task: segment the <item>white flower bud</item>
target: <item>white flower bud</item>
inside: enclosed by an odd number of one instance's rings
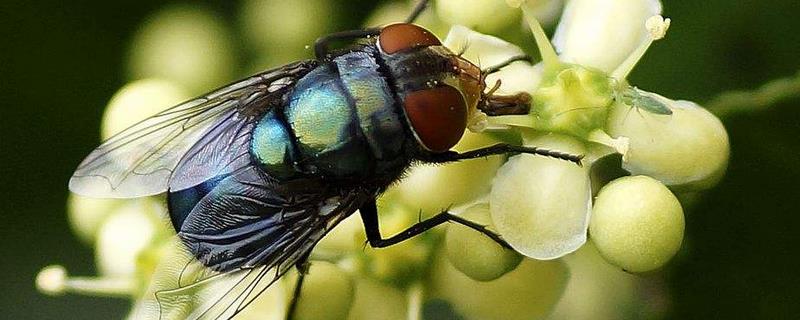
[[[693,190],[709,188],[718,182],[727,167],[730,149],[727,133],[720,120],[703,108],[692,102],[671,100],[655,94],[642,92],[667,106],[673,114],[667,115],[655,114],[646,110],[634,109],[622,103],[616,103],[611,109],[607,124],[607,132],[615,137],[627,137],[629,141],[629,151],[623,156],[623,168],[634,174],[639,174],[653,177],[668,185]]]
[[[620,178],[608,184],[601,190],[596,198],[590,225],[590,235],[599,252],[611,263],[629,272],[646,272],[660,267],[670,260],[681,246],[684,230],[684,217],[680,202],[665,186],[656,180],[645,176],[633,176]]]
[[[579,166],[572,162],[532,155],[518,155],[511,158],[498,170],[490,196],[490,204],[492,219],[500,235],[515,249],[524,255],[537,259],[554,259],[576,250],[585,242],[591,203],[590,185],[588,168]],[[587,151],[582,143],[567,136],[551,134],[526,139],[523,144],[582,155]]]
[[[114,212],[120,206],[125,204],[126,200],[114,199],[92,198],[81,196],[70,192],[67,202],[67,212],[70,225],[79,238],[88,243],[93,243],[99,230],[106,218]]]
[[[479,281],[490,281],[498,278],[516,268],[522,260],[522,256],[513,250],[505,248],[487,236],[475,230],[459,224],[452,224],[448,226],[445,243],[448,260],[452,263],[454,267],[473,279]],[[491,220],[488,204],[478,204],[465,209],[459,216],[494,230]]]
[[[573,0],[568,2],[553,39],[553,43],[560,53],[562,61],[599,69],[607,73],[613,71],[617,67],[644,42],[649,40],[649,34],[645,26],[645,21],[654,15],[661,14],[661,3],[657,0]]]
[[[559,260],[551,261],[541,261],[525,258],[517,268],[498,279],[487,282],[475,281],[453,267],[439,254],[439,258],[434,265],[430,282],[428,286],[430,297],[443,299],[449,302],[458,314],[462,315],[468,320],[519,320],[542,319],[551,313],[563,293],[569,276],[569,272],[564,263]]]
[[[632,318],[631,309],[646,308],[652,305],[652,296],[641,292],[642,279],[636,275],[625,272],[607,262],[597,251],[591,240],[576,252],[563,258],[570,272],[570,275],[566,290],[557,307],[547,319],[552,320],[611,320]]]
[[[230,80],[236,67],[233,49],[232,38],[218,14],[196,5],[176,5],[165,8],[151,16],[135,35],[130,48],[129,72],[132,78],[137,79],[154,77],[171,80],[189,88],[195,93],[209,90]]]
[[[504,0],[438,0],[435,7],[438,14],[445,22],[452,24],[464,25],[469,26],[481,31],[490,33],[499,31],[511,25],[518,23],[520,18],[520,11],[512,8],[507,5]]]
[[[328,0],[285,1],[281,0],[248,0],[243,3],[240,12],[240,21],[245,37],[262,58],[266,58],[274,64],[280,65],[307,55],[312,52],[308,50],[304,55],[304,48],[308,45],[312,45],[317,37],[333,32],[333,19],[331,15],[337,8]],[[262,64],[261,69],[267,67]]]
[[[442,43],[454,52],[463,52],[462,57],[484,68],[502,63],[513,57],[524,55],[524,51],[515,45],[496,37],[480,33],[460,25],[454,25],[450,30]],[[538,86],[542,68],[541,64],[535,66],[524,62],[516,62],[495,73],[488,75],[486,82],[489,86],[495,85],[496,81],[501,80],[502,84],[499,88],[498,93],[533,92]]]
[[[104,113],[101,128],[101,138],[105,140],[127,128],[149,117],[190,98],[189,94],[182,88],[169,81],[154,79],[144,79],[129,83],[117,91],[110,101]]]
[[[41,270],[36,277],[36,281],[35,282],[38,290],[43,293],[50,295],[60,295],[64,293],[67,287],[66,284],[68,275],[66,270],[63,266],[57,265],[51,265]]]
[[[412,168],[407,176],[397,185],[387,192],[386,197],[391,198],[404,204],[416,214],[417,210],[422,210],[425,215],[432,215],[450,207],[470,202],[489,192],[491,180],[504,160],[500,155],[490,157],[467,160],[443,165],[419,165]],[[453,149],[461,152],[496,144],[498,141],[481,134],[466,132],[464,137]]]
[[[116,210],[112,215],[108,217],[99,230],[95,245],[96,264],[101,274],[114,276],[135,276],[138,256],[151,245],[161,225],[159,220],[164,210],[161,204],[150,198],[144,199],[130,200]]]

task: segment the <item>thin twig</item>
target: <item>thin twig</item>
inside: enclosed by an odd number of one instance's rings
[[[742,112],[752,112],[766,109],[779,102],[793,97],[800,96],[800,71],[792,76],[773,80],[754,90],[746,90],[725,92],[719,95],[706,104],[706,108],[717,116],[721,118]]]

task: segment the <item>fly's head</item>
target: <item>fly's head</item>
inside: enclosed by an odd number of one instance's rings
[[[442,45],[441,41],[429,31],[419,26],[408,23],[399,23],[384,27],[378,37],[377,46],[387,66],[407,121],[415,138],[422,148],[431,153],[442,153],[451,149],[461,138],[466,128],[470,112],[476,111],[486,86],[481,71],[478,67]]]

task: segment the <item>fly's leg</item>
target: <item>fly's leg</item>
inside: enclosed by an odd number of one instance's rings
[[[299,273],[292,295],[289,306],[287,310],[286,320],[295,320],[295,313],[300,296],[301,291],[304,279],[310,267],[310,262],[307,256],[295,265]]]
[[[420,222],[393,236],[384,239],[381,235],[379,227],[377,208],[375,200],[373,199],[364,203],[360,209],[359,209],[369,244],[375,248],[384,248],[399,243],[422,233],[445,222],[452,222],[460,224],[480,232],[493,240],[503,247],[511,249],[510,245],[503,240],[501,236],[493,232],[482,225],[444,211],[426,220]]]
[[[380,34],[380,28],[367,28],[369,29],[353,30],[338,32],[326,35],[317,39],[314,44],[316,60],[321,61],[327,61],[329,58],[329,47],[331,43],[335,41],[364,38],[371,36],[376,36]]]
[[[314,46],[316,59],[319,61],[326,61],[329,57],[329,47],[332,42],[336,41],[353,39],[357,39],[380,35],[381,28],[368,28],[366,29],[352,30],[333,33],[319,38],[315,42]],[[421,0],[415,7],[405,22],[410,23],[414,22],[428,6],[429,0]]]
[[[412,12],[409,16],[405,21],[407,23],[413,23],[421,14],[427,7],[429,2],[429,0],[421,0],[415,7],[412,11]]]
[[[564,152],[535,147],[531,147],[521,146],[503,143],[499,143],[491,146],[465,152],[461,153],[453,151],[435,154],[429,154],[421,156],[420,160],[431,163],[445,163],[477,158],[485,157],[493,155],[499,155],[513,153],[520,153],[544,156],[572,162],[580,166],[584,155],[576,155]]]
[[[485,75],[491,74],[497,72],[515,62],[522,61],[532,63],[532,57],[523,53],[522,55],[513,56],[505,61],[498,64],[485,69],[480,72]]]

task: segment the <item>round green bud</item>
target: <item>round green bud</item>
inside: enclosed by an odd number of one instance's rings
[[[577,249],[585,242],[591,203],[590,185],[588,168],[568,161],[540,156],[526,155],[513,156],[497,172],[489,199],[492,219],[500,235],[515,249],[524,255],[537,259],[552,259],[560,257]],[[568,136],[554,134],[525,138],[524,144],[581,155],[587,150],[582,143]]]
[[[436,214],[450,207],[468,203],[489,192],[492,179],[504,160],[502,156],[488,157],[461,161],[444,165],[419,165],[412,168],[407,176],[400,183],[389,190],[386,196],[400,202],[413,209],[415,216],[418,210],[422,210],[424,217]],[[452,149],[463,152],[495,144],[499,141],[482,134],[466,132],[463,139]]]
[[[305,277],[295,312],[295,319],[302,320],[331,319],[346,319],[354,299],[355,291],[355,285],[351,276],[332,263],[320,261],[313,261]]]
[[[512,25],[519,24],[520,20],[520,11],[510,7],[506,4],[504,0],[438,0],[436,4],[435,8],[438,15],[447,23],[457,25],[463,25],[472,27],[479,31],[493,33]]]
[[[522,256],[515,251],[503,247],[487,236],[475,230],[459,224],[452,224],[448,226],[445,243],[448,260],[452,263],[454,267],[476,281],[489,281],[494,280],[515,269],[522,260]],[[491,225],[491,218],[488,204],[479,204],[468,208],[462,212],[460,216],[473,222],[486,226],[491,230],[495,228]]]
[[[730,150],[728,137],[725,129],[719,119],[703,108],[692,102],[686,101],[674,101],[651,93],[641,92],[643,96],[648,96],[671,110],[671,114],[658,114],[631,107],[622,103],[616,103],[611,109],[607,125],[607,132],[614,137],[624,136],[629,139],[629,151],[623,156],[623,168],[636,175],[646,175],[657,179],[670,186],[685,190],[696,190],[710,188],[720,180],[727,166]]]
[[[105,140],[127,128],[149,117],[190,98],[185,90],[171,82],[157,79],[144,79],[129,83],[115,93],[105,110],[101,126],[101,138]]]
[[[467,319],[494,320],[524,320],[545,318],[554,309],[563,293],[569,278],[569,272],[564,263],[559,260],[547,261],[524,259],[516,269],[493,281],[487,282],[477,281],[465,275],[446,261],[444,257],[439,257],[433,267],[431,279],[427,286],[430,298],[438,298],[448,301],[458,314],[462,315]]]
[[[684,232],[684,214],[678,199],[661,182],[646,176],[631,176],[618,179],[606,185],[599,193],[595,201],[590,224],[590,237],[603,257],[611,263],[629,272],[645,272],[659,268],[669,261],[680,248]]]
[[[550,77],[546,75],[538,89],[533,94],[533,102],[531,112],[534,123],[533,127],[580,137],[585,137],[594,130],[604,126],[607,116],[608,108],[611,104],[613,97],[609,79],[605,74],[576,65],[571,65],[560,70],[554,75]]]
[[[232,37],[218,14],[195,4],[190,5],[173,5],[159,11],[150,17],[140,28],[135,35],[130,48],[128,68],[131,77],[137,79],[154,77],[173,81],[189,88],[195,93],[203,92],[218,86],[230,80],[236,67]]]

